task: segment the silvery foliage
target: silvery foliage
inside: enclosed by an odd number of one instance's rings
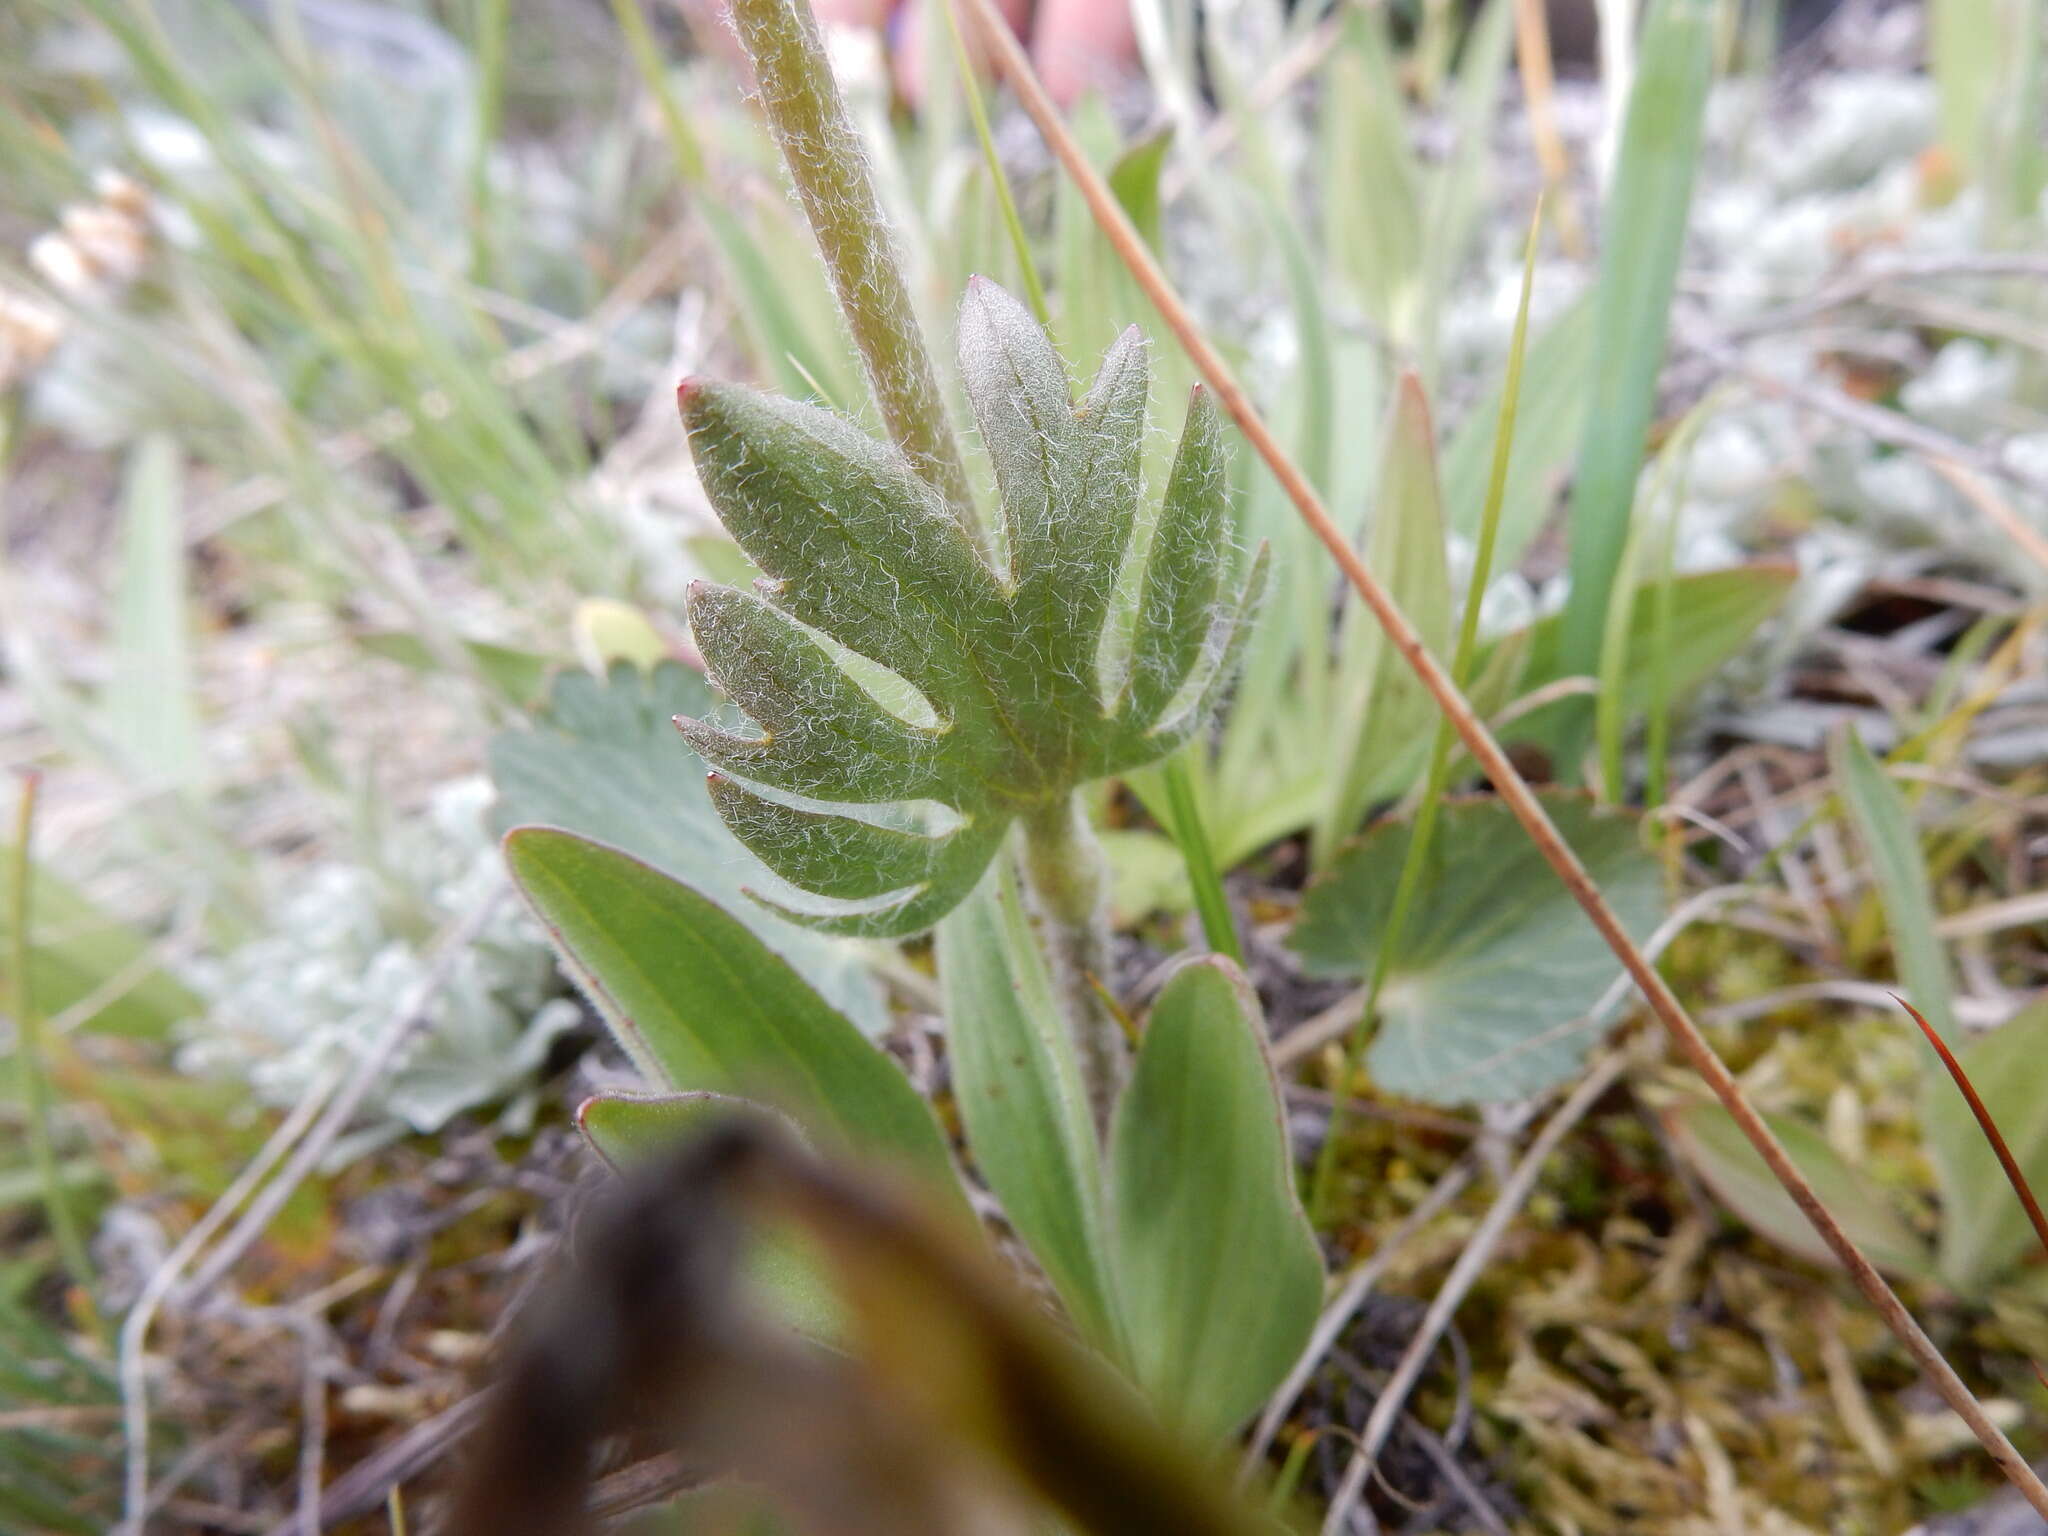
[[[2033,430],[2018,402],[2018,350],[1964,336],[1928,351],[1908,317],[1851,307],[1810,324],[1775,328],[1762,323],[1863,263],[1967,256],[1993,249],[1981,194],[1969,187],[1947,202],[1931,205],[1920,157],[1935,131],[1934,84],[1920,75],[1845,71],[1816,78],[1794,122],[1763,120],[1775,108],[1750,81],[1723,82],[1713,97],[1714,139],[1738,150],[1707,166],[1693,214],[1688,268],[1707,276],[1680,312],[1710,335],[1741,337],[1746,356],[1769,375],[1839,389],[1838,357],[1862,352],[1905,368],[1895,407],[1909,418],[1968,441],[2024,470],[2048,465],[2048,433]],[[1806,706],[1783,713],[1771,702],[1786,678],[1785,660],[1876,574],[1907,575],[1937,563],[1963,562],[2013,581],[2038,580],[2011,552],[2010,541],[1919,456],[1895,452],[1863,432],[1760,390],[1737,390],[1704,425],[1677,481],[1660,485],[1658,464],[1645,465],[1638,517],[1675,520],[1674,566],[1681,572],[1731,564],[1756,546],[1781,544],[1787,484],[1808,488],[1815,516],[1792,544],[1804,575],[1763,643],[1715,680],[1716,697],[1777,739],[1818,747],[1829,717]],[[1444,354],[1453,381],[1498,369],[1513,322],[1525,228],[1510,218],[1491,233],[1483,277],[1454,300],[1446,316]],[[1562,573],[1536,586],[1513,570],[1496,576],[1486,598],[1491,629],[1559,610],[1570,591]],[[2002,280],[1951,276],[1920,285],[1924,292],[1996,308],[2011,302]],[[1539,268],[1535,314],[1561,309],[1584,271],[1550,262]],[[2021,513],[2048,529],[2048,505],[2003,485]]]
[[[464,916],[504,881],[502,862],[485,820],[491,790],[481,777],[441,785],[426,811],[387,841],[385,869],[332,860],[303,871],[274,907],[276,922],[266,934],[195,970],[191,978],[211,1003],[207,1018],[192,1025],[178,1058],[182,1071],[245,1078],[262,1101],[280,1107],[295,1103],[321,1074],[350,1067],[398,1013],[428,970],[434,932]],[[432,1133],[459,1113],[526,1089],[556,1038],[580,1018],[578,1005],[560,996],[552,955],[537,924],[517,901],[503,899],[472,944],[451,959],[394,1068],[380,1077],[362,1111],[371,1140],[409,1129]],[[422,906],[402,920],[395,898]]]
[[[830,412],[725,384],[691,381],[679,396],[699,474],[730,534],[769,576],[755,594],[699,583],[689,612],[695,640],[715,681],[763,730],[749,737],[694,720],[678,721],[692,746],[716,768],[711,794],[727,824],[770,868],[827,905],[774,908],[825,932],[902,936],[930,927],[973,888],[1015,817],[1062,803],[1081,782],[1153,763],[1189,740],[1210,717],[1228,683],[1265,575],[1263,550],[1243,583],[1231,583],[1222,428],[1213,404],[1196,392],[1143,563],[1127,651],[1105,643],[1136,524],[1148,382],[1146,346],[1134,326],[1109,351],[1083,404],[1072,405],[1065,370],[1044,334],[1014,297],[978,278],[960,312],[960,363],[966,390],[997,475],[1004,558],[993,563],[898,454]],[[923,709],[888,709],[809,630],[882,667],[922,696]],[[890,819],[857,819],[792,801],[856,804]]]

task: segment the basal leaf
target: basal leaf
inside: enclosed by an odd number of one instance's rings
[[[1064,801],[1079,783],[1158,761],[1200,729],[1228,680],[1264,571],[1224,594],[1222,437],[1213,406],[1198,393],[1148,550],[1131,656],[1110,676],[1100,656],[1137,518],[1147,382],[1145,345],[1133,329],[1113,345],[1086,400],[1072,404],[1064,365],[1021,305],[991,283],[976,281],[961,308],[961,370],[1001,491],[1004,562],[995,567],[901,456],[828,411],[697,380],[678,396],[700,477],[730,534],[767,575],[755,596],[702,583],[692,594],[691,627],[714,680],[761,728],[752,737],[693,719],[680,722],[691,744],[728,778],[713,789],[732,831],[780,875],[839,906],[775,904],[784,914],[827,932],[895,937],[931,926],[971,890],[1018,814]],[[926,718],[887,706],[821,642],[821,635],[916,690]],[[908,831],[873,809],[919,801],[945,807],[944,825]],[[783,797],[870,808],[847,816]]]
[[[1541,1091],[1573,1075],[1599,1034],[1584,1018],[1618,973],[1611,951],[1497,798],[1459,800],[1443,805],[1425,870],[1380,993],[1381,1023],[1367,1061],[1378,1085],[1391,1092],[1446,1104],[1506,1100]],[[1326,876],[1309,887],[1290,943],[1314,975],[1361,976],[1372,972],[1412,830],[1406,821],[1376,825],[1340,852]],[[1634,816],[1597,810],[1586,796],[1545,795],[1548,812],[1634,938],[1646,938],[1663,911],[1658,863],[1641,848]]]
[[[1945,1077],[1928,1076],[1922,1087],[1922,1124],[1929,1152],[1940,1177],[1943,1217],[1938,1259],[1943,1277],[1964,1296],[1975,1297],[2040,1251],[2032,1226],[1963,1098]],[[2048,1005],[2037,1004],[1958,1051],[1958,1058],[2034,1191],[2048,1190],[2048,1092],[2044,1092],[2042,1064],[2048,1060]]]
[[[674,716],[704,714],[714,706],[711,691],[699,674],[677,663],[663,662],[648,672],[621,662],[603,680],[579,670],[562,672],[530,728],[502,731],[491,742],[488,767],[499,798],[493,821],[500,834],[520,825],[547,825],[573,831],[616,847],[687,883],[739,919],[838,1008],[871,1034],[887,1022],[881,999],[866,968],[850,948],[792,928],[741,896],[749,862],[712,808],[701,763],[675,735]]]
[[[506,837],[507,859],[518,885],[628,1051],[651,1079],[684,1090],[748,1095],[790,1114],[812,1138],[894,1158],[946,1186],[954,1181],[950,1161],[933,1113],[894,1064],[743,925],[698,891],[601,842],[550,828],[521,828]]]
[[[1110,1344],[1115,1336],[1103,1275],[1100,1170],[1095,1129],[1078,1062],[1012,873],[1000,865],[996,878],[982,883],[938,925],[937,948],[956,1095],[976,1164],[1076,1319],[1098,1344]]]
[[[1893,946],[1900,985],[1945,1041],[1953,1047],[1960,1043],[1953,1008],[1953,985],[1946,948],[1936,931],[1936,916],[1930,881],[1910,805],[1854,730],[1843,730],[1830,744],[1830,770],[1868,860]],[[1925,1059],[1929,1079],[1947,1082],[1930,1050]]]
[[[1113,1128],[1110,1156],[1110,1203],[1114,1281],[1135,1376],[1160,1413],[1204,1439],[1226,1435],[1257,1407],[1298,1357],[1319,1312],[1323,1274],[1320,1252],[1295,1190],[1292,1157],[1257,1000],[1236,967],[1220,957],[1188,964],[1170,980],[1155,1004]]]

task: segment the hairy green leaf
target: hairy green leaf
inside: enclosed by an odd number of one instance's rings
[[[1199,730],[1228,682],[1264,569],[1227,595],[1222,427],[1213,406],[1197,392],[1139,579],[1135,633],[1121,666],[1104,665],[1104,636],[1135,530],[1147,385],[1145,346],[1133,328],[1112,347],[1085,402],[1072,405],[1063,365],[1024,308],[993,284],[977,280],[961,308],[961,369],[1001,492],[1004,563],[996,568],[901,456],[829,412],[718,383],[691,381],[679,396],[701,480],[730,533],[767,575],[757,595],[701,583],[692,593],[692,631],[714,679],[762,730],[748,737],[693,718],[679,722],[692,745],[721,772],[713,798],[732,831],[782,877],[838,907],[763,900],[789,917],[828,932],[894,937],[930,927],[973,887],[1017,815],[1064,800],[1079,783],[1158,761]],[[820,635],[892,673],[920,695],[928,721],[889,707],[820,642]],[[885,822],[792,804],[792,798],[869,807],[935,802],[946,814]]]
[[[1295,1189],[1291,1152],[1257,999],[1234,964],[1219,957],[1191,963],[1170,979],[1153,1008],[1130,1084],[1118,1108],[1109,1152],[1113,1271],[1135,1376],[1161,1414],[1203,1438],[1226,1435],[1259,1405],[1297,1358],[1315,1321],[1322,1293],[1322,1258]]]
[[[747,861],[712,808],[700,763],[675,734],[674,716],[703,714],[715,705],[712,692],[699,674],[673,661],[646,671],[620,662],[602,680],[580,670],[563,672],[529,729],[504,730],[490,743],[489,768],[499,798],[493,822],[500,835],[523,824],[560,827],[610,844],[693,886],[740,920],[840,1010],[871,1034],[883,1027],[887,1017],[873,979],[851,948],[793,928],[741,896]]]
[[[505,840],[508,865],[525,896],[627,1050],[650,1077],[683,1090],[749,1094],[788,1113],[812,1136],[897,1159],[942,1184],[952,1184],[951,1162],[932,1112],[895,1065],[740,922],[691,887],[606,845],[561,830],[534,827],[515,830]]]
[[[1485,797],[1445,804],[1425,868],[1380,992],[1380,1028],[1367,1060],[1377,1084],[1389,1091],[1440,1103],[1494,1102],[1543,1091],[1575,1072],[1598,1033],[1582,1021],[1618,973],[1611,952],[1500,800]],[[1365,975],[1373,970],[1413,828],[1408,822],[1387,822],[1369,830],[1340,853],[1326,877],[1309,887],[1290,943],[1316,975]],[[1640,847],[1635,817],[1597,810],[1583,795],[1545,796],[1553,820],[1634,938],[1645,939],[1662,913],[1661,876],[1657,862]]]

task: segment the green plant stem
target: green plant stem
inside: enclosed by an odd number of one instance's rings
[[[1069,1027],[1098,1134],[1105,1135],[1129,1070],[1129,1045],[1121,1024],[1103,998],[1111,979],[1107,881],[1103,855],[1079,796],[1071,796],[1024,816],[1022,866],[1054,992]]]
[[[957,0],[943,0],[940,7],[946,18],[963,93],[992,184],[1002,219],[1018,263],[1029,306],[1040,325],[1050,331],[1052,327],[1046,293],[1008,179],[1000,161],[971,56],[968,51],[957,13]]]
[[[807,217],[889,435],[972,534],[978,529],[965,469],[890,233],[869,175],[864,152],[833,78],[815,19],[804,0],[732,0],[732,23],[756,75],[759,99]]]
[[[471,228],[470,281],[487,286],[494,282],[493,237],[494,203],[490,175],[492,150],[501,129],[510,0],[478,0],[474,13],[477,87],[469,192]]]
[[[678,172],[686,186],[701,190],[706,180],[706,164],[701,146],[668,83],[661,56],[639,0],[612,0],[613,12],[640,79],[655,100]]]
[[[1425,867],[1449,774],[1455,734],[1448,716],[1439,717],[1413,835],[1399,877],[1386,928],[1378,947],[1360,1018],[1345,1051],[1343,1080],[1335,1085],[1330,1124],[1318,1154],[1309,1203],[1311,1220],[1324,1221],[1335,1168],[1335,1152],[1348,1110],[1348,1083],[1353,1074]],[[1453,684],[1462,690],[1468,681],[1477,646],[1480,610],[1494,561],[1509,468],[1524,359],[1536,257],[1542,225],[1543,202],[1540,196],[1527,239],[1522,284],[1503,385],[1486,498],[1451,669]]]
[[[1192,894],[1205,936],[1210,948],[1244,966],[1246,961],[1204,821],[1186,753],[1203,749],[1198,744],[1170,757],[1161,766],[1161,777],[1172,818],[1172,833],[1187,867]]]
[[[65,1196],[51,1129],[51,1106],[41,1021],[36,1012],[30,975],[31,841],[41,776],[33,770],[24,773],[17,811],[13,854],[10,867],[11,907],[9,1008],[17,1031],[17,1050],[26,1104],[31,1157],[41,1187],[44,1209],[64,1263],[76,1284],[89,1288],[94,1274],[81,1232]]]

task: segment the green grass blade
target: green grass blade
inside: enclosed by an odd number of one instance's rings
[[[182,517],[182,467],[177,446],[166,436],[150,436],[139,445],[130,461],[124,493],[121,562],[114,607],[115,671],[104,698],[103,727],[130,771],[155,789],[187,790],[197,787],[205,773],[205,756],[189,653],[185,553]]]
[[[1613,589],[1626,544],[1636,485],[1665,351],[1668,317],[1684,240],[1711,76],[1712,6],[1705,0],[1662,0],[1646,29],[1605,221],[1606,235],[1600,271],[1592,391],[1578,458],[1570,512],[1571,588],[1561,660],[1564,676],[1596,673]],[[1560,770],[1571,776],[1592,721],[1589,701],[1579,700],[1562,743]]]

